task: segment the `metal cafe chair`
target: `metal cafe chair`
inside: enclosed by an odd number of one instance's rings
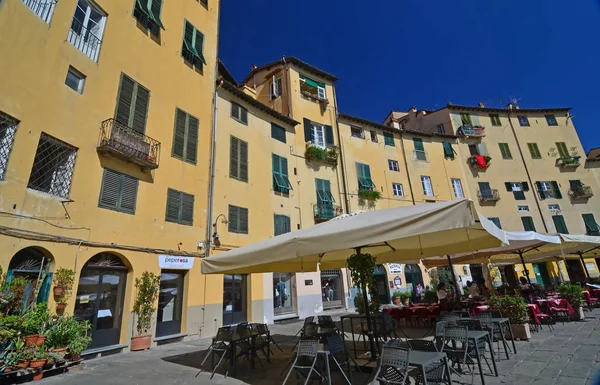
[[[436,323],[434,341],[435,341],[438,351],[441,351],[444,342],[443,337],[444,339],[444,333],[445,329],[448,324],[447,321],[439,321]]]
[[[340,371],[340,373],[343,378],[348,384],[352,385],[352,368],[351,364],[354,364],[355,367],[360,370],[358,365],[351,357],[346,350],[346,346],[342,337],[336,334],[337,335],[332,335],[327,338],[330,356]],[[347,368],[348,372],[348,377],[346,376],[342,367]]]
[[[512,352],[506,341],[505,336],[506,330],[507,328],[505,324],[500,324],[492,322],[492,316],[490,312],[482,312],[474,315],[475,319],[480,321],[483,328],[489,330],[491,334],[492,342],[497,342],[497,348],[498,356],[500,356],[500,342],[501,342],[506,354],[509,350],[512,354]]]
[[[438,351],[437,347],[434,342],[430,340],[416,339],[412,339],[407,341],[408,345],[409,345],[410,349],[419,351],[428,352],[438,352]]]
[[[229,353],[231,346],[231,342],[233,335],[233,330],[229,327],[220,327],[217,332],[216,336],[213,338],[212,342],[207,351],[202,362],[201,363],[201,367],[203,367],[205,363],[210,355],[212,359],[212,373],[210,379],[212,380],[216,371],[219,367],[224,359],[229,360]],[[220,356],[216,366],[214,364],[214,353]],[[202,372],[202,368],[196,375],[196,378]],[[228,372],[228,368],[224,376],[227,377]]]
[[[468,330],[466,326],[446,326],[444,334],[444,342],[442,352],[446,353],[448,359],[452,364],[453,371],[460,375],[464,373],[462,369],[461,365],[466,365],[472,375],[471,383],[474,383],[474,369],[475,361],[473,355],[474,351],[469,351]],[[454,369],[455,366],[459,369]]]
[[[427,365],[425,368],[426,383],[431,384],[441,383],[445,382],[446,370],[446,366],[444,361],[440,361]],[[412,339],[407,341],[410,348],[412,350],[427,352],[438,352],[438,349],[433,341],[429,340]],[[416,375],[416,384],[424,383],[421,372],[417,370]]]
[[[458,326],[462,326],[467,327],[468,330],[479,331],[487,331],[493,334],[491,330],[484,327],[479,319],[462,319],[457,321]],[[491,373],[493,372],[485,354],[486,348],[486,344],[484,340],[476,340],[477,345],[477,349],[479,353],[479,357],[484,359]],[[475,353],[475,348],[473,344],[469,341],[469,349],[472,354]],[[493,352],[489,353],[493,355]]]
[[[306,318],[305,317],[304,323],[301,329],[296,333],[294,337],[298,337],[296,336],[300,335],[300,337],[292,349],[292,351],[295,349],[299,342],[299,341],[303,339],[302,337],[304,333],[307,326],[308,325],[315,325],[314,318],[314,316],[310,316]]]
[[[309,381],[318,380],[320,383],[325,377],[315,368],[318,360],[318,340],[301,340],[298,344],[298,348],[296,354],[296,356],[290,369],[282,384],[285,385],[291,375],[295,370],[297,379],[301,378],[305,379],[304,384],[305,385],[309,383]]]
[[[374,382],[378,381],[383,384],[398,385],[403,385],[407,384],[409,373],[410,351],[399,347],[393,347],[386,344],[382,350],[379,366],[374,378]]]

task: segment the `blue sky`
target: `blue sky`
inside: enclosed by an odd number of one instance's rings
[[[418,108],[435,109],[448,103],[476,105],[479,100],[492,107],[506,106],[511,96],[517,98],[521,107],[572,107],[576,126],[585,149],[600,147],[598,118],[600,110],[600,0],[561,1],[557,0],[466,0],[462,1],[420,0],[377,0],[371,1],[337,0],[222,0],[219,56],[239,82],[255,64],[260,65],[277,59],[284,55],[295,56],[340,78],[336,85],[339,108],[342,112],[381,122],[392,109],[406,111],[413,105]]]

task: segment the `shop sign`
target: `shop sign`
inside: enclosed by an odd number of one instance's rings
[[[159,267],[162,269],[183,269],[188,270],[192,268],[194,263],[194,257],[175,256],[171,256],[159,255],[158,257]]]
[[[394,279],[394,284],[396,287],[400,287],[402,283],[401,278],[398,276],[397,275]]]
[[[402,265],[400,264],[395,264],[389,263],[388,266],[389,270],[391,274],[402,274]]]

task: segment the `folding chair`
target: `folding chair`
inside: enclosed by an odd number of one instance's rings
[[[443,383],[445,381],[446,373],[446,366],[444,361],[440,361],[431,364],[425,367],[425,372],[426,382],[429,384]],[[408,344],[411,350],[430,352],[439,352],[434,342],[430,340],[424,340],[414,339],[412,340],[408,340]],[[422,373],[420,371],[416,371],[416,384],[426,383],[425,382],[422,377]]]
[[[293,371],[296,371],[296,376],[297,380],[301,377],[305,379],[304,384],[305,385],[310,381],[315,380],[322,381],[324,378],[322,374],[315,368],[318,360],[318,340],[303,340],[298,343],[298,347],[295,359],[287,375],[284,380],[282,385],[285,385]]]
[[[505,324],[499,324],[492,322],[491,317],[492,319],[491,313],[487,312],[484,312],[473,315],[475,319],[480,321],[483,328],[489,330],[491,334],[492,342],[496,342],[497,346],[497,353],[500,358],[500,342],[502,342],[505,353],[508,358],[508,352],[512,352],[507,342],[505,337],[507,328]]]
[[[407,384],[409,373],[410,350],[388,346],[383,346],[379,367],[374,377],[374,381],[378,381],[383,384],[398,385],[403,385]]]
[[[295,349],[299,342],[299,341],[303,339],[307,325],[311,325],[315,326],[315,333],[314,333],[316,336],[316,326],[314,322],[314,316],[310,316],[310,317],[305,318],[304,323],[301,329],[296,333],[294,337],[296,337],[300,334],[300,337],[294,346],[293,345],[292,351]]]
[[[229,327],[220,327],[218,330],[217,335],[213,338],[212,342],[207,351],[201,364],[201,370],[196,374],[196,378],[202,371],[202,367],[210,355],[212,358],[212,373],[210,379],[212,380],[216,371],[219,367],[224,359],[229,360],[229,353],[231,346],[231,341],[233,337],[233,330]],[[220,356],[216,366],[214,364],[214,354],[216,353]],[[227,377],[229,368],[226,370],[225,377]]]
[[[332,335],[327,338],[330,356],[340,371],[340,373],[344,380],[350,385],[352,385],[352,369],[351,364],[354,364],[356,368],[359,368],[358,364],[355,362],[347,352],[345,344],[342,337],[339,335]],[[346,367],[348,371],[348,376],[347,378],[342,368],[342,367]]]
[[[438,352],[437,346],[436,346],[434,342],[430,340],[416,339],[412,339],[407,341],[408,345],[409,345],[410,349],[419,351],[428,352]]]
[[[444,334],[444,342],[442,352],[446,353],[448,359],[452,364],[452,370],[460,375],[464,374],[461,365],[466,365],[471,372],[472,376],[471,384],[474,382],[474,367],[475,361],[471,351],[469,348],[468,334],[468,330],[466,326],[446,326]],[[455,369],[456,366],[459,370]]]
[[[323,328],[328,328],[337,329],[336,325],[331,316],[317,316],[319,326]]]

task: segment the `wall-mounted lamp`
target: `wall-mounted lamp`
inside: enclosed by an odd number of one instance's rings
[[[214,223],[212,224],[213,228],[213,234],[212,236],[213,240],[213,244],[215,247],[219,247],[221,245],[220,238],[217,227],[218,223],[218,219],[223,216],[223,219],[221,223],[226,224],[228,224],[228,221],[224,214],[219,214],[216,218]]]

